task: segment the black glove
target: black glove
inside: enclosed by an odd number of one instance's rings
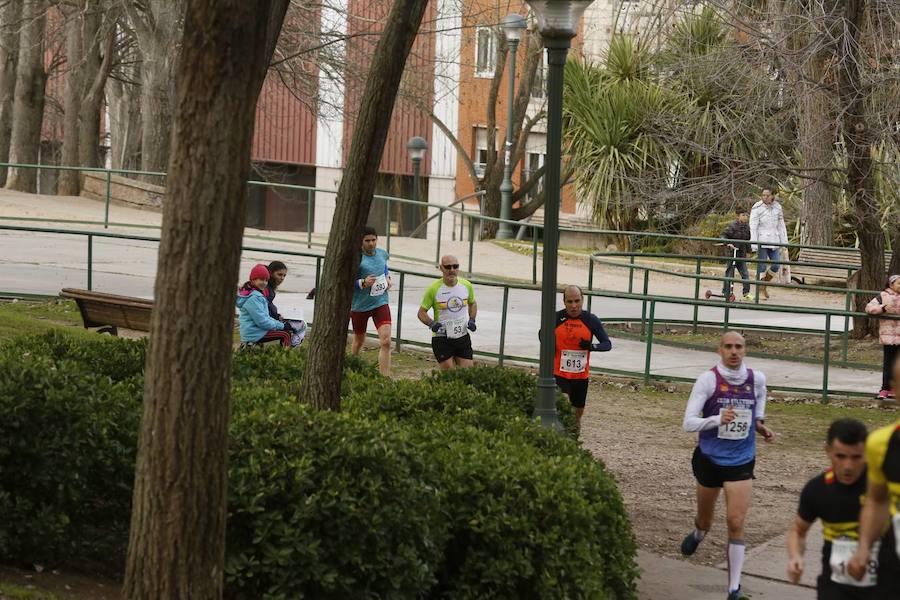
[[[283,321],[283,331],[284,331],[288,333],[294,333],[294,330],[295,331],[293,327],[289,322],[285,321],[284,323]]]
[[[580,340],[579,345],[580,349],[586,350],[590,350],[592,348],[591,344],[590,339],[584,339]]]
[[[435,320],[431,323],[430,328],[434,333],[439,333],[443,331],[444,330],[444,326],[439,322]]]
[[[476,323],[474,318],[470,319],[467,324],[467,327],[470,331],[475,332],[476,330]]]

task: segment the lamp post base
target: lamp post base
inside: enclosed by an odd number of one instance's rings
[[[559,433],[564,433],[564,428],[558,417],[556,406],[556,383],[555,378],[551,378],[539,377],[537,383],[537,394],[535,410],[533,414],[534,418],[540,418],[542,426],[553,430]]]

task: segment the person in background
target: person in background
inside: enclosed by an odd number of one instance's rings
[[[271,262],[267,268],[270,274],[270,277],[264,292],[267,301],[269,314],[274,319],[283,320],[274,303],[277,288],[282,284],[288,273],[286,265],[281,261],[276,260]]]
[[[240,312],[239,319],[240,338],[243,345],[253,345],[269,341],[279,341],[285,347],[291,347],[293,328],[289,323],[285,323],[271,317],[269,313],[267,300],[263,293],[270,277],[269,271],[265,265],[257,264],[251,270],[247,281],[239,289],[236,301],[236,305]]]
[[[750,225],[752,249],[757,252],[757,278],[768,282],[779,273],[780,265],[780,245],[766,245],[766,242],[780,244],[786,244],[788,240],[782,205],[776,199],[770,188],[762,189],[761,200],[753,205],[750,215]],[[762,285],[759,289],[760,295],[763,299],[768,299],[769,295],[766,286]]]
[[[734,254],[734,258],[727,263],[725,278],[732,278],[736,268],[743,279],[741,296],[748,301],[753,299],[750,293],[749,275],[745,258],[751,253],[751,245],[743,240],[749,240],[752,235],[748,224],[750,215],[746,208],[739,207],[735,210],[736,218],[721,234],[720,238],[735,241],[726,245]],[[733,282],[729,281],[723,281],[723,295],[725,299],[729,297]]]
[[[895,392],[892,388],[890,379],[893,366],[900,354],[900,320],[894,319],[881,319],[879,326],[879,339],[883,347],[883,377],[878,399],[896,399]],[[871,315],[879,315],[883,314],[900,316],[900,274],[894,274],[889,276],[885,289],[870,301],[865,308],[866,312]]]

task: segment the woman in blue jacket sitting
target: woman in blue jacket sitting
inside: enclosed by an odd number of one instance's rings
[[[249,280],[240,287],[236,301],[236,305],[240,312],[239,319],[240,336],[242,344],[253,344],[279,340],[283,346],[290,347],[293,330],[292,326],[288,323],[280,321],[270,316],[267,298],[264,294],[270,275],[266,266],[262,264],[257,264],[250,271]]]

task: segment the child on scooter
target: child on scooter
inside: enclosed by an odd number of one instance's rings
[[[728,261],[725,273],[725,278],[732,278],[736,267],[743,279],[742,296],[744,300],[752,300],[747,265],[745,260],[751,249],[749,242],[742,242],[750,239],[749,212],[745,207],[739,207],[735,210],[736,218],[719,236],[726,240],[735,240],[735,242],[726,244],[733,254],[733,259]],[[727,299],[731,295],[732,281],[723,281],[723,297]]]

